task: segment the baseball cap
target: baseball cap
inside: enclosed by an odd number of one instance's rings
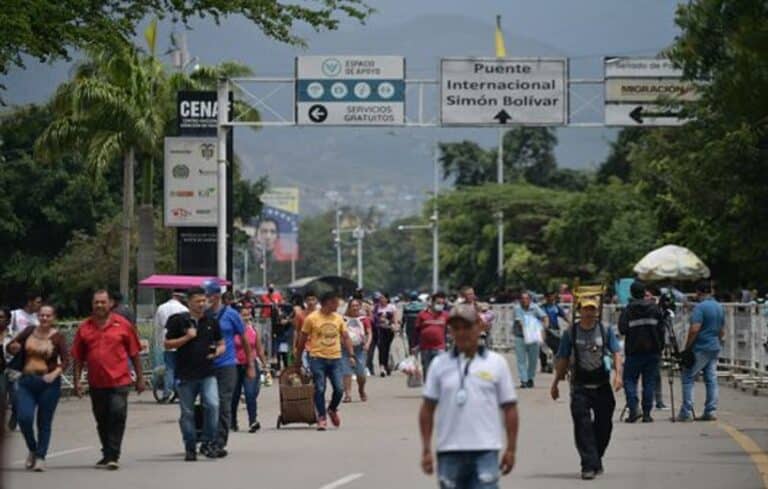
[[[207,295],[213,295],[221,293],[221,287],[217,280],[213,279],[206,279],[201,285]]]
[[[585,298],[580,301],[579,306],[581,308],[592,307],[596,309],[598,308],[598,301],[592,298]]]
[[[448,320],[448,325],[459,321],[463,321],[470,324],[475,324],[479,318],[477,311],[474,305],[466,304],[460,304],[455,306],[452,310]]]

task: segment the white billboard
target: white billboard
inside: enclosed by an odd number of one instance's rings
[[[217,227],[218,194],[216,149],[218,140],[214,137],[166,137],[165,141],[164,182],[164,220],[166,226],[181,227]]]
[[[443,125],[492,126],[503,124],[550,125],[566,125],[568,117],[567,59],[519,58],[447,58],[441,60],[441,119]]]

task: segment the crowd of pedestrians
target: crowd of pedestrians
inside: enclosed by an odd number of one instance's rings
[[[224,294],[217,280],[208,280],[198,287],[172,291],[170,299],[157,308],[154,321],[155,360],[164,363],[162,402],[178,401],[181,438],[187,462],[197,460],[198,454],[213,459],[227,457],[230,431],[239,431],[238,414],[241,399],[245,400],[248,433],[259,431],[258,398],[262,383],[295,363],[312,378],[318,431],[341,426],[340,405],[352,402],[355,385],[360,402],[368,402],[368,377],[392,375],[399,363],[393,360],[393,341],[403,341],[405,355],[420,358],[417,369],[424,382],[424,400],[419,418],[423,444],[422,467],[427,474],[437,470],[440,480],[452,487],[495,487],[498,477],[514,467],[517,431],[517,393],[505,358],[491,350],[496,317],[489,305],[479,302],[473,288],[464,286],[453,300],[440,292],[425,297],[413,292],[405,304],[396,304],[387,293],[376,293],[369,301],[360,290],[344,300],[334,292],[293,297],[288,305],[273,287],[263,296]],[[616,329],[601,320],[599,298],[574,296],[566,286],[544,295],[540,304],[529,291],[518,294],[511,306],[519,389],[534,389],[538,364],[543,372],[554,370],[551,398],[560,398],[559,383],[568,377],[575,442],[580,457],[582,479],[593,479],[604,472],[603,459],[610,442],[617,392],[624,389],[629,422],[653,422],[651,411],[660,407],[660,359],[669,346],[668,315],[651,288],[636,280],[630,288],[631,300],[622,311]],[[56,326],[56,309],[33,292],[20,309],[0,308],[0,324],[5,354],[0,356],[0,406],[11,430],[18,425],[28,449],[27,469],[44,472],[54,416],[62,390],[62,376],[72,362],[74,393],[82,397],[84,371],[102,454],[95,467],[118,470],[128,411],[128,397],[132,386],[140,394],[145,388],[136,318],[118,295],[99,289],[92,296],[91,315],[78,325],[71,346]],[[683,401],[677,416],[682,421],[693,420],[693,379],[703,371],[707,399],[701,420],[716,420],[718,397],[715,368],[724,332],[723,307],[713,298],[709,284],[699,284],[688,335],[681,347]],[[10,416],[5,412],[6,398],[12,407]]]

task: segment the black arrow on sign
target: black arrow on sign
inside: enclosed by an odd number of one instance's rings
[[[310,120],[316,123],[321,123],[327,119],[328,113],[327,109],[323,105],[318,104],[311,106],[308,113]]]
[[[644,124],[644,118],[661,118],[659,117],[675,118],[679,117],[680,113],[672,111],[660,112],[646,112],[642,106],[638,106],[632,110],[629,114],[630,118],[639,124]]]
[[[494,120],[498,120],[500,124],[506,124],[511,118],[511,116],[503,109],[493,117]]]

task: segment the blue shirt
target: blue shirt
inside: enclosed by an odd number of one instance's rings
[[[515,308],[515,313],[513,329],[513,335],[520,337],[524,336],[523,331],[523,323],[533,318],[541,322],[547,316],[537,304],[531,303],[528,309],[524,309],[519,303]]]
[[[217,313],[210,309],[206,312],[208,316],[218,319],[221,335],[225,342],[225,352],[214,360],[214,368],[219,368],[233,366],[237,366],[236,349],[234,339],[235,335],[245,335],[245,327],[239,313],[227,305],[226,306]]]
[[[701,328],[692,346],[694,352],[718,352],[721,348],[719,336],[724,324],[724,312],[722,307],[717,301],[712,298],[708,298],[695,306],[690,320],[691,324],[701,324]]]
[[[555,304],[544,304],[542,307],[549,319],[549,328],[555,330],[559,330],[559,324],[558,319],[559,317],[566,318],[566,315],[564,311],[559,305]]]

